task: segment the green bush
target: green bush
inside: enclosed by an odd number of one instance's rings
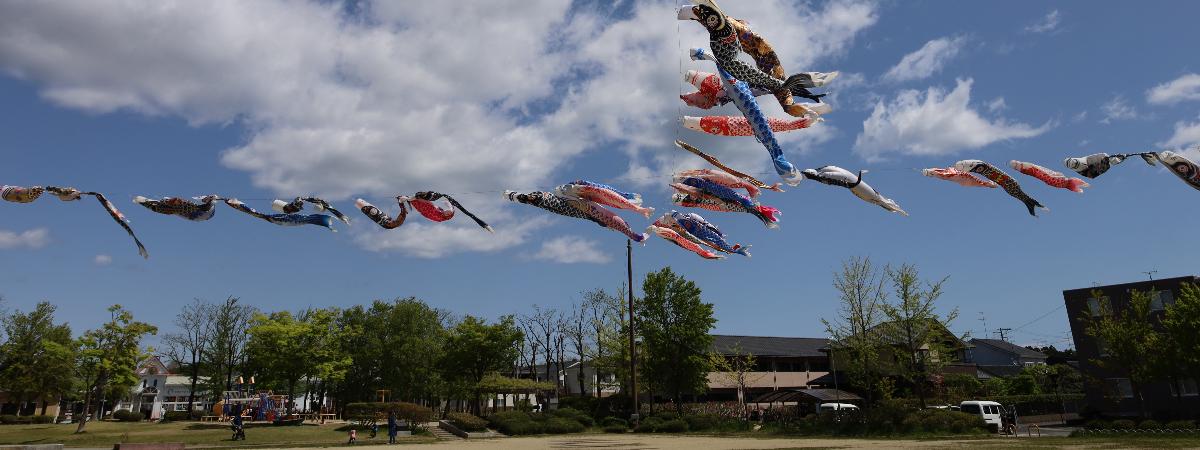
[[[1166,423],[1164,428],[1171,429],[1191,429],[1195,428],[1194,422],[1190,420],[1175,420]]]
[[[187,411],[166,411],[163,416],[162,421],[175,421],[198,420],[204,415],[204,411],[192,411],[190,415]]]
[[[461,430],[469,432],[485,431],[489,422],[470,413],[458,412],[452,412],[447,415],[447,420],[453,425]]]
[[[650,417],[643,420],[634,428],[634,432],[639,433],[654,433],[665,421],[657,417]]]
[[[1086,422],[1084,426],[1085,429],[1093,430],[1106,429],[1111,428],[1111,424],[1109,421],[1102,419],[1093,419]]]
[[[1152,430],[1156,430],[1162,428],[1162,424],[1159,422],[1152,419],[1147,419],[1139,423],[1137,427],[1139,429]]]
[[[50,424],[55,422],[56,417],[48,415],[37,415],[31,417],[32,423],[37,424]]]
[[[585,396],[571,396],[569,397],[561,397],[559,400],[559,409],[573,409],[581,411],[590,416],[596,412],[599,401],[595,397]]]
[[[686,415],[682,418],[687,424],[689,431],[703,431],[717,428],[724,422],[721,417],[714,414],[694,414],[692,415]]]
[[[141,412],[137,412],[126,410],[117,410],[112,413],[112,419],[122,422],[136,422],[141,421],[144,417]]]
[[[616,417],[606,417],[601,420],[601,426],[606,427],[618,425],[624,428],[628,428],[628,423],[626,420]]]
[[[667,421],[681,418],[679,414],[673,411],[663,411],[654,414],[653,416],[662,420]]]
[[[585,427],[579,422],[570,419],[559,417],[553,417],[546,420],[543,425],[544,432],[548,434],[555,434],[576,433],[584,431]]]
[[[543,432],[542,424],[534,421],[530,414],[522,411],[506,411],[493,414],[488,417],[488,421],[492,427],[504,434],[509,435],[524,435],[539,434]]]
[[[0,424],[14,424],[18,423],[18,416],[9,414],[4,415],[0,415]]]
[[[1135,428],[1135,424],[1132,420],[1124,419],[1119,419],[1111,422],[1111,428],[1124,430],[1131,429]]]
[[[573,420],[582,424],[585,428],[589,428],[595,426],[595,420],[589,415],[579,410],[571,408],[560,408],[552,413],[555,417],[559,417]]]
[[[681,419],[671,419],[663,422],[656,430],[656,432],[675,433],[680,433],[688,431],[688,423]]]
[[[606,433],[615,433],[613,434],[628,433],[628,426],[621,424],[611,424],[603,426],[603,431]]]
[[[432,421],[435,415],[432,409],[417,404],[405,402],[364,402],[360,403],[350,403],[345,406],[345,418],[349,420],[362,421],[368,421],[386,418],[390,413],[394,413],[399,420],[403,420],[413,423],[423,423]]]

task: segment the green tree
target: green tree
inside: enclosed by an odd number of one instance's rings
[[[720,380],[729,385],[733,385],[736,389],[737,399],[740,407],[739,414],[745,419],[748,387],[762,378],[765,374],[754,374],[757,358],[750,352],[744,350],[739,342],[731,348],[724,354],[714,351],[709,356],[714,374]]]
[[[713,316],[713,305],[702,301],[701,291],[694,283],[675,274],[670,268],[666,268],[647,274],[643,287],[643,297],[637,302],[636,315],[638,322],[635,328],[643,338],[640,372],[641,379],[651,382],[674,400],[677,410],[681,413],[683,394],[702,392],[707,388],[707,374],[713,370],[708,355],[713,339],[709,332],[717,322]]]
[[[1200,332],[1200,288],[1191,283],[1184,283],[1179,295],[1172,304],[1166,306],[1162,322],[1163,334],[1157,335],[1154,347],[1158,349],[1154,355],[1163,375],[1175,384],[1176,400],[1181,406],[1183,389],[1179,382],[1186,378],[1195,378],[1200,372]]]
[[[449,329],[442,363],[444,378],[450,382],[451,395],[470,399],[475,414],[480,414],[481,380],[490,373],[510,370],[518,358],[518,349],[524,335],[512,316],[503,316],[497,323],[489,325],[482,319],[469,315]]]
[[[187,410],[190,414],[193,410],[203,352],[208,345],[212,337],[213,323],[213,305],[204,302],[199,299],[195,299],[190,303],[185,305],[175,319],[176,331],[164,335],[163,341],[167,350],[167,356],[179,366],[188,368],[190,381]]]
[[[1153,378],[1155,370],[1153,355],[1159,350],[1153,347],[1156,340],[1151,318],[1151,294],[1144,292],[1132,291],[1127,305],[1123,308],[1117,308],[1098,291],[1092,295],[1099,300],[1099,315],[1093,317],[1085,316],[1082,320],[1085,325],[1084,333],[1096,339],[1101,347],[1100,358],[1093,358],[1091,362],[1113,373],[1124,374],[1129,381],[1141,414],[1144,418],[1146,414],[1142,393],[1142,387],[1145,382]]]
[[[873,331],[884,315],[882,308],[887,298],[883,277],[868,258],[855,257],[843,262],[841,272],[834,275],[834,286],[839,293],[841,304],[836,321],[821,320],[830,335],[831,360],[836,358],[837,369],[846,375],[851,384],[866,395],[868,402],[873,402],[877,381],[880,377],[878,359],[883,347],[880,334]]]
[[[3,320],[3,329],[9,340],[0,346],[0,388],[8,392],[18,403],[18,413],[27,401],[41,399],[41,414],[45,415],[49,397],[58,396],[69,390],[73,381],[74,361],[77,344],[72,338],[69,324],[54,325],[55,307],[47,302],[40,302],[33,311],[23,315],[18,311]]]
[[[136,371],[138,363],[148,357],[151,349],[142,350],[140,346],[141,339],[146,335],[157,334],[157,328],[152,325],[134,320],[132,313],[123,309],[120,304],[108,307],[111,319],[98,329],[88,331],[80,338],[77,365],[78,377],[85,390],[83,413],[79,420],[76,433],[84,432],[92,402],[97,402],[97,416],[104,414],[99,402],[114,391],[126,391],[138,382]]]
[[[594,360],[598,377],[609,374],[614,375],[623,393],[630,394],[628,331],[628,304],[625,296],[626,286],[622,285],[615,297],[600,288],[587,294],[592,335],[595,351]],[[603,386],[597,383],[597,397],[600,397]]]
[[[232,390],[235,373],[240,373],[245,359],[245,346],[249,336],[250,321],[257,311],[254,307],[239,303],[239,298],[230,296],[224,301],[213,305],[211,324],[211,336],[200,360],[200,373],[204,375],[206,380],[204,388],[215,400],[220,398],[224,391]]]
[[[330,324],[333,318],[327,313],[310,311],[302,312],[299,319],[288,311],[274,312],[269,315],[257,314],[251,321],[249,332],[250,337],[246,345],[247,367],[253,369],[261,386],[285,389],[289,398],[294,398],[297,385],[307,375],[319,373],[331,362],[323,359],[325,353],[322,349],[313,347],[312,333],[322,333],[322,325],[327,317]],[[289,402],[285,412],[290,415],[293,404]]]
[[[922,282],[917,268],[909,263],[894,269],[889,269],[885,272],[892,285],[895,297],[893,301],[881,304],[888,321],[877,328],[892,343],[890,347],[896,364],[896,375],[915,390],[923,409],[926,405],[929,385],[933,377],[940,376],[942,367],[949,362],[955,349],[946,341],[959,341],[957,337],[948,334],[948,324],[957,317],[957,309],[952,310],[943,320],[936,311],[936,300],[940,297],[946,277],[936,282]]]

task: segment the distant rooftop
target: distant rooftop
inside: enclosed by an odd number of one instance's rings
[[[722,335],[713,335],[713,341],[712,350],[722,354],[733,354],[735,349],[740,346],[741,353],[748,353],[758,356],[785,357],[823,357],[828,356],[819,350],[829,345],[829,340],[825,338],[750,336]]]
[[[1046,359],[1048,356],[1040,352],[1010,343],[1006,341],[995,339],[988,339],[976,338],[969,341],[976,346],[985,345],[1007,353],[1014,354],[1022,358],[1029,358]]]

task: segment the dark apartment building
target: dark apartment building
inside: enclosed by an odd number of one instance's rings
[[[1200,277],[1187,276],[1173,278],[1075,289],[1062,291],[1081,370],[1087,379],[1085,383],[1086,404],[1106,416],[1136,416],[1140,412],[1128,376],[1118,370],[1105,370],[1093,362],[1098,359],[1103,360],[1106,355],[1104,345],[1085,333],[1088,318],[1104,314],[1106,302],[1114,312],[1128,309],[1132,291],[1147,292],[1156,291],[1151,304],[1152,314],[1160,317],[1167,306],[1171,305],[1185,282],[1200,285]],[[1200,373],[1195,378],[1184,380],[1179,388],[1166,381],[1147,382],[1142,388],[1144,403],[1148,414],[1157,417],[1172,417],[1200,414],[1200,391],[1196,388]],[[1158,317],[1151,317],[1151,321],[1157,326]]]

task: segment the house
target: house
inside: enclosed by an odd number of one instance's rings
[[[597,395],[597,385],[601,398],[617,393],[619,389],[619,385],[614,374],[603,373],[596,368],[592,361],[581,361],[572,359],[564,361],[561,367],[555,362],[549,364],[549,372],[546,364],[538,364],[531,367],[525,366],[517,369],[517,378],[555,382],[563,395],[580,395],[584,392],[592,396]],[[583,389],[581,391],[579,373],[583,372]]]
[[[1137,416],[1140,412],[1130,380],[1123,369],[1107,369],[1095,363],[1107,356],[1104,343],[1086,333],[1088,321],[1110,311],[1122,311],[1129,308],[1132,291],[1146,292],[1155,291],[1152,301],[1150,323],[1157,328],[1166,307],[1171,305],[1185,283],[1200,284],[1200,277],[1187,276],[1164,279],[1063,290],[1063,297],[1079,362],[1079,368],[1090,382],[1085,383],[1085,400],[1088,406],[1106,416]],[[1183,379],[1178,389],[1175,384],[1162,380],[1151,381],[1141,386],[1142,404],[1150,415],[1157,417],[1176,417],[1189,412],[1194,415],[1200,412],[1200,392],[1197,388],[1197,378]]]
[[[131,388],[128,397],[119,401],[114,410],[128,410],[141,412],[145,418],[152,420],[160,420],[166,411],[186,411],[188,402],[191,380],[189,376],[171,373],[167,366],[157,357],[151,357],[142,363],[136,372],[140,382]],[[210,395],[197,386],[192,409],[200,411],[210,411],[212,406]],[[202,378],[197,383],[201,384],[206,380]]]
[[[755,358],[755,366],[744,374],[746,391],[741,394],[748,400],[767,392],[786,389],[806,389],[817,385],[814,381],[829,374],[830,365],[828,354],[822,350],[828,347],[830,341],[826,338],[713,335],[712,351],[727,358],[750,355]],[[712,372],[707,375],[709,391],[705,397],[711,400],[736,400],[738,396],[737,374],[730,372]]]
[[[1013,344],[1003,340],[974,338],[968,342],[974,346],[969,353],[969,361],[981,366],[1012,366],[1021,367],[1033,365],[1046,365],[1047,355],[1037,351]]]

